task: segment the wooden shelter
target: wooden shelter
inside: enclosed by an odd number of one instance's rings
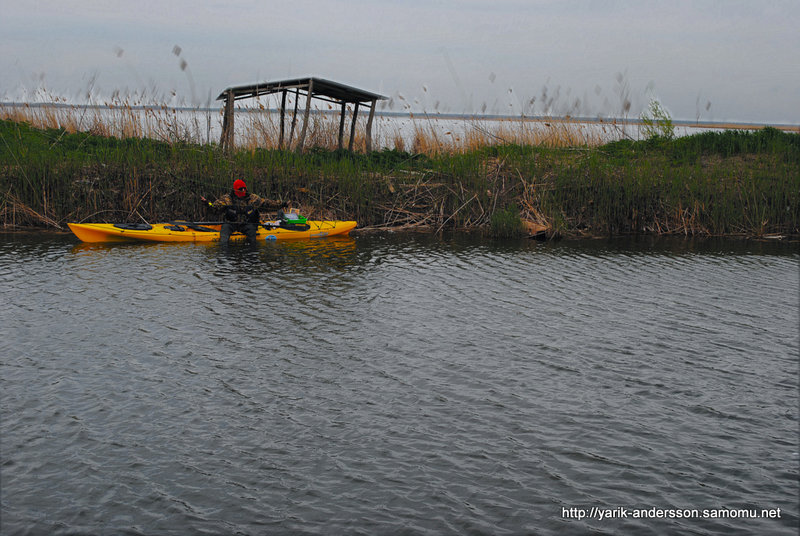
[[[343,149],[343,136],[347,104],[353,104],[353,111],[348,150],[352,151],[358,112],[361,105],[369,105],[369,115],[366,127],[366,150],[371,151],[371,131],[376,102],[388,98],[384,96],[320,78],[311,77],[261,83],[227,88],[216,99],[225,101],[222,132],[220,140],[220,144],[223,150],[230,151],[234,145],[234,101],[277,93],[281,93],[279,148],[284,148],[286,105],[288,92],[294,93],[294,111],[288,143],[290,146],[293,137],[297,118],[298,99],[301,95],[305,96],[305,108],[303,122],[297,145],[297,151],[302,152],[307,131],[312,98],[318,99],[340,105],[341,109],[338,137],[338,148]]]

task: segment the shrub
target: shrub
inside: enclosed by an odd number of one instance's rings
[[[497,238],[518,238],[525,235],[525,230],[520,215],[519,208],[515,203],[505,208],[497,210],[492,214],[490,221],[489,232],[490,236]]]
[[[658,138],[671,139],[675,137],[675,129],[670,114],[657,99],[651,99],[648,108],[642,113],[641,118],[643,125],[641,131],[644,136],[648,139]]]

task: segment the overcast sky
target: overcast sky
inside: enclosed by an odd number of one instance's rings
[[[632,102],[629,115],[638,116],[651,97],[658,98],[676,119],[800,124],[800,0],[462,0],[280,0],[136,0],[0,0],[0,101],[32,100],[37,87],[71,102],[84,102],[89,92],[95,101],[115,94],[143,94],[171,104],[206,105],[228,86],[306,76],[326,78],[389,96],[391,109],[449,113],[538,114],[597,116],[622,116],[626,98]]]

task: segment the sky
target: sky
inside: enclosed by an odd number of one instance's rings
[[[325,78],[385,95],[384,109],[398,112],[465,113],[599,117],[637,117],[652,99],[657,99],[676,120],[726,121],[800,125],[800,0],[287,0],[277,1],[253,0],[0,0],[0,102],[58,99],[71,103],[106,102],[115,98],[134,102],[192,106],[220,105],[215,99],[226,87],[307,76]]]

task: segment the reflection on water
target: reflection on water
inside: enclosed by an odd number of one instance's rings
[[[66,236],[7,235],[0,240],[0,309],[2,533],[356,533],[515,534],[596,533],[795,534],[798,521],[798,254],[795,245],[734,241],[614,240],[548,243],[482,240],[466,236],[388,235],[224,247],[204,244],[77,244]],[[590,509],[757,509],[759,516],[643,519],[589,517]],[[781,518],[760,517],[761,509],[779,509]]]

